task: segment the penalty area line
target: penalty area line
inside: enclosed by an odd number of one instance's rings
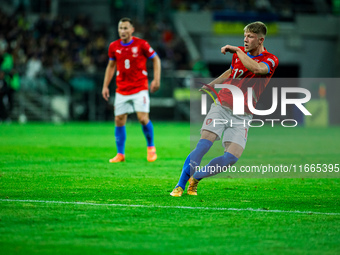
[[[33,203],[56,204],[80,205],[102,206],[113,207],[132,207],[149,208],[172,209],[200,210],[223,211],[242,211],[257,212],[278,213],[301,214],[329,215],[338,216],[340,215],[340,213],[319,212],[311,211],[293,211],[277,210],[246,208],[234,208],[212,207],[200,207],[178,206],[172,206],[150,205],[144,205],[122,204],[105,204],[101,203],[79,202],[56,201],[34,200],[28,200],[6,199],[0,199],[0,202],[10,202]]]

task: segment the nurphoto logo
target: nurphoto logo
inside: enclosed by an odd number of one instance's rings
[[[311,99],[311,95],[310,91],[304,88],[289,87],[281,88],[281,115],[286,117],[287,113],[287,105],[294,105],[305,115],[313,115],[302,105],[307,102]],[[257,101],[252,87],[247,87],[247,102],[249,111],[253,114],[261,116],[266,116],[274,113],[278,106],[278,88],[274,87],[272,89],[272,105],[270,109],[264,110],[257,110],[253,105],[253,100]],[[232,109],[234,115],[245,115],[244,104],[244,95],[241,89],[236,86],[229,84],[216,84],[214,88],[228,89],[231,93],[233,98],[233,102]],[[213,99],[215,104],[217,104],[215,99],[211,93],[205,89],[201,89],[207,93],[201,95],[201,115],[207,115],[207,94]],[[286,119],[281,121],[281,126],[288,127],[293,127],[297,126],[298,122],[293,119]],[[248,125],[254,127],[261,127],[264,125],[264,121],[259,119],[253,119],[249,121]],[[228,122],[232,125],[233,123],[231,121],[219,119],[212,120],[214,126],[220,124],[227,124]],[[288,98],[286,95],[290,93],[299,93],[305,96],[304,97],[298,98]],[[205,86],[209,88],[216,95],[219,102],[222,106],[222,102],[218,94],[215,89],[211,86],[205,84]],[[271,122],[273,127],[275,121],[280,121],[279,119],[266,119],[265,121]],[[250,125],[254,122],[259,122],[261,125]],[[286,125],[285,122],[293,122],[293,125]],[[239,124],[243,124],[245,127],[245,121],[242,123],[236,123]]]

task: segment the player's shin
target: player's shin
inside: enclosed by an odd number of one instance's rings
[[[149,119],[149,121],[146,125],[142,125],[142,129],[147,142],[147,161],[150,162],[154,162],[157,158],[156,149],[154,143],[154,136],[153,125],[151,121]]]
[[[126,130],[125,126],[115,127],[115,136],[117,149],[117,153],[123,154],[124,156],[125,152],[125,148],[126,134]]]
[[[193,174],[197,165],[198,167],[204,155],[208,152],[212,145],[214,143],[206,139],[200,139],[196,147],[189,155],[186,160],[182,169],[182,173],[178,183],[177,186],[179,186],[183,188],[184,191],[185,187],[185,186],[189,179],[192,174]]]
[[[199,181],[204,178],[212,176],[219,173],[223,171],[224,167],[229,167],[236,163],[238,159],[238,158],[228,152],[225,152],[224,155],[213,159],[204,167],[194,173],[193,178]]]
[[[150,147],[154,147],[154,136],[153,125],[151,121],[149,121],[146,125],[142,125],[142,129],[147,142],[147,146]]]

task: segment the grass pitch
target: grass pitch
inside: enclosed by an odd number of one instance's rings
[[[109,164],[107,160],[115,155],[113,124],[74,123],[56,126],[52,124],[0,125],[0,254],[337,254],[340,249],[340,195],[339,179],[301,178],[207,178],[200,183],[197,197],[184,195],[180,199],[168,196],[178,180],[183,162],[190,150],[190,125],[182,123],[155,123],[154,126],[159,159],[151,164],[146,161],[146,143],[139,125],[131,122],[127,126],[126,162],[119,164]],[[264,127],[251,129],[246,150],[237,165],[246,165],[266,163],[283,164],[340,163],[340,128],[318,129],[298,129],[292,133],[289,129]]]

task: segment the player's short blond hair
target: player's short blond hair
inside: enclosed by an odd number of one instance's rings
[[[262,37],[265,37],[267,33],[267,29],[266,25],[262,22],[258,21],[251,23],[246,26],[245,25],[244,32],[249,32],[254,33]]]

